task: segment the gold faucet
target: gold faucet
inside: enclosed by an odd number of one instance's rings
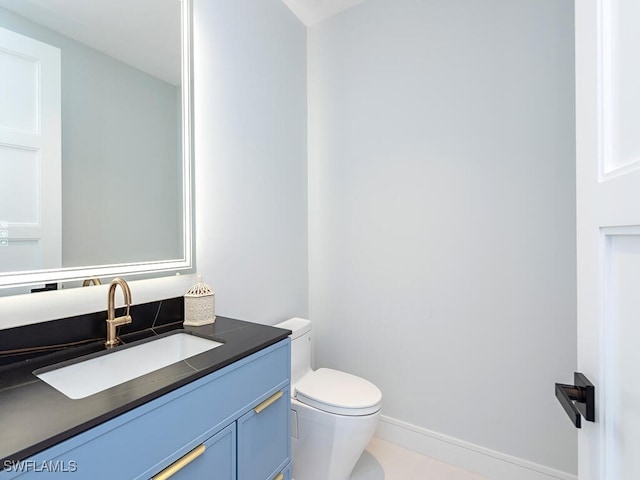
[[[106,348],[111,348],[117,345],[119,341],[116,335],[116,327],[122,325],[131,323],[132,319],[130,315],[131,295],[130,289],[126,281],[120,278],[116,278],[111,282],[108,293],[107,328],[107,340],[105,343]],[[126,308],[125,316],[115,317],[115,292],[118,285],[120,286],[123,292],[124,300]]]
[[[95,285],[101,285],[101,282],[99,278],[90,278],[84,280],[82,286],[83,287],[91,286],[92,284]]]

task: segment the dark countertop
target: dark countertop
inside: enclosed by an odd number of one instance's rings
[[[223,345],[190,358],[188,362],[182,361],[82,399],[72,400],[35,376],[34,370],[99,352],[107,353],[100,341],[14,364],[0,368],[0,424],[2,431],[0,438],[0,471],[7,460],[16,461],[25,459],[75,435],[89,429],[254,353],[288,337],[289,331],[269,326],[221,317],[217,317],[215,324],[198,327],[184,327],[179,323],[120,336],[126,344],[117,348],[125,348],[133,342],[144,342],[171,331],[183,330],[224,343]]]

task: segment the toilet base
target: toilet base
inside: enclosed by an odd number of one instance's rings
[[[369,415],[361,416],[346,416],[327,413],[304,404],[292,398],[291,402],[292,420],[297,419],[297,426],[292,424],[292,477],[298,480],[347,480],[373,434],[377,425],[380,411]]]

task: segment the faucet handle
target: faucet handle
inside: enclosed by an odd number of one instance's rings
[[[126,314],[126,315],[121,316],[114,319],[109,322],[113,324],[116,326],[118,326],[132,323],[132,318],[130,315]]]

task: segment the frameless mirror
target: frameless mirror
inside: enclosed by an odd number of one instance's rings
[[[191,67],[190,0],[115,0],[108,2],[87,2],[83,0],[0,0],[0,187],[0,288],[23,285],[127,274],[171,271],[191,267]]]

